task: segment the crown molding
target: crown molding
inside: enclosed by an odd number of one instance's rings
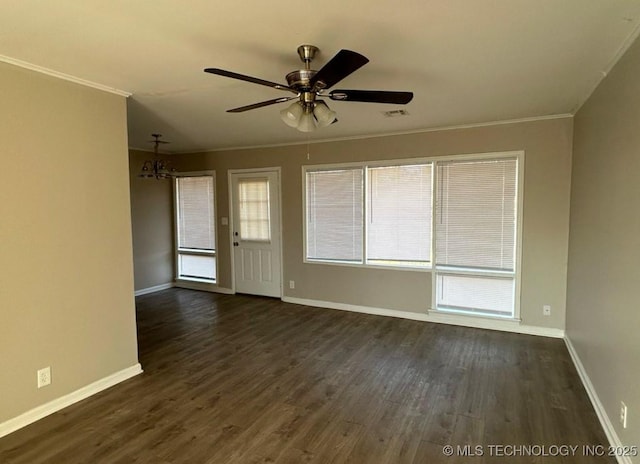
[[[87,80],[74,76],[50,69],[27,62],[6,56],[0,54],[0,61],[9,64],[50,76],[75,83],[81,85],[121,96],[128,97],[132,95],[132,93]]]
[[[593,85],[580,101],[578,103],[572,112],[574,116],[589,99],[599,86],[630,47],[640,35],[640,21],[634,28],[623,42],[619,49],[608,63],[604,70],[601,71],[599,77],[595,80]]]
[[[571,118],[575,115],[572,113],[559,113],[559,114],[504,120],[476,123],[435,127],[431,128],[375,134],[339,137],[324,139],[271,144],[245,146],[224,148],[202,149],[172,152],[174,154],[181,155],[201,153],[220,152],[255,149],[272,148],[301,145],[326,143],[344,141],[368,139],[383,137],[387,137],[435,132],[493,126],[531,122],[559,119]]]

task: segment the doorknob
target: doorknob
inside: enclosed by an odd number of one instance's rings
[[[239,246],[239,243],[234,241],[233,244],[234,248],[235,247]]]

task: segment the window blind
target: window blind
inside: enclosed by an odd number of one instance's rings
[[[362,262],[363,252],[363,234],[362,230],[363,212],[363,168],[315,171],[306,171],[306,190],[307,212],[306,224],[307,240],[307,258],[311,259]]]
[[[240,237],[242,240],[265,241],[270,240],[269,183],[268,179],[240,179],[238,182],[239,196],[238,194],[240,231]]]
[[[436,207],[436,265],[513,272],[515,264],[517,159],[499,159],[495,160],[458,161],[438,163],[438,179],[436,189],[437,200]]]
[[[176,177],[176,184],[178,200],[178,241],[179,248],[188,249],[215,250],[215,217],[213,197],[213,177],[208,176],[200,177]]]
[[[395,264],[428,265],[430,261],[431,235],[432,177],[432,164],[422,164],[420,165],[390,166],[368,168],[367,235],[367,261],[374,264]]]

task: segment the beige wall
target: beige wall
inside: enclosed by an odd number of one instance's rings
[[[153,153],[131,150],[129,154],[131,201],[135,290],[141,290],[173,282],[174,274],[172,185],[170,180],[161,180],[141,178],[137,177],[145,160],[153,158]]]
[[[575,117],[574,156],[571,201],[571,220],[568,286],[567,332],[602,403],[622,442],[627,445],[640,445],[640,342],[638,336],[640,325],[638,286],[640,280],[640,41],[636,41],[601,84]],[[625,431],[617,421],[621,400],[629,407],[629,426]]]
[[[125,98],[113,95],[0,63],[0,145],[3,175],[0,185],[0,378],[0,423],[138,362],[133,289]],[[40,390],[36,389],[36,370],[46,366],[52,367],[52,384]]]
[[[301,169],[302,165],[474,153],[525,150],[522,291],[521,316],[524,324],[564,329],[566,293],[566,272],[572,139],[572,119],[567,118],[550,120],[345,141],[311,144],[309,161],[306,145],[226,151],[176,156],[179,171],[215,169],[217,174],[218,219],[229,216],[227,170],[232,169],[278,166],[282,168],[284,282],[295,279],[296,287],[293,291],[285,285],[285,296],[414,312],[425,312],[431,303],[431,275],[425,272],[370,269],[303,263],[303,243],[302,178]],[[232,287],[228,227],[219,226],[219,284],[223,287]],[[542,316],[542,304],[552,305],[552,316]]]

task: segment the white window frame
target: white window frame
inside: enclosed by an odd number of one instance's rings
[[[438,157],[437,160],[444,161],[474,161],[508,159],[516,159],[518,164],[516,175],[516,191],[517,213],[515,237],[515,268],[513,272],[467,270],[458,268],[450,270],[452,275],[466,275],[486,277],[502,277],[513,276],[515,281],[514,296],[514,309],[513,316],[493,315],[470,311],[441,310],[437,309],[437,281],[436,250],[435,221],[432,221],[432,249],[433,253],[432,284],[432,297],[430,313],[445,314],[455,314],[492,319],[503,319],[520,321],[520,299],[522,242],[523,191],[524,177],[524,151],[458,155],[442,157]],[[437,169],[434,169],[433,185],[437,185]],[[436,204],[436,197],[434,194],[432,206],[435,212]],[[447,274],[447,267],[439,267],[443,274]]]
[[[437,183],[437,168],[438,162],[471,160],[476,161],[506,158],[516,158],[518,163],[516,185],[517,215],[515,237],[515,268],[514,273],[515,283],[513,316],[503,316],[461,311],[460,315],[478,318],[495,319],[520,321],[521,272],[522,260],[522,225],[524,198],[523,199],[525,153],[522,149],[517,151],[460,154],[390,160],[384,160],[327,164],[302,166],[302,201],[303,235],[303,260],[304,264],[338,266],[374,269],[387,269],[396,271],[431,272],[432,284],[432,299],[428,313],[452,315],[458,313],[449,310],[445,311],[437,309],[437,292],[436,283],[437,273],[435,267],[436,258],[435,254],[436,234],[434,216],[436,209],[436,196],[434,190]],[[307,171],[334,170],[348,168],[364,168],[364,190],[367,184],[367,167],[377,167],[410,165],[432,163],[432,195],[431,248],[430,253],[431,265],[427,267],[397,266],[371,264],[366,262],[367,231],[366,220],[366,204],[363,213],[363,263],[357,263],[311,259],[307,259],[307,220],[306,175]],[[487,276],[493,275],[502,277],[512,274],[501,272],[488,272],[480,274],[470,269],[469,274]],[[467,274],[464,270],[456,268],[454,274]]]
[[[179,208],[176,181],[176,179],[172,179],[172,188],[174,208],[173,214],[174,220],[174,265],[175,282],[198,282],[208,284],[217,285],[218,281],[218,240],[217,201],[218,197],[217,190],[216,173],[213,169],[204,171],[180,172],[175,174],[175,177],[199,177],[210,176],[213,180],[213,195],[214,217],[214,250],[210,252],[208,251],[199,251],[193,250],[185,251],[181,251],[179,245],[179,235],[178,212]],[[216,265],[215,274],[216,278],[212,280],[193,277],[184,277],[180,276],[179,267],[179,258],[181,254],[185,255],[200,256],[204,255],[214,257]]]
[[[431,245],[430,254],[431,261],[428,266],[377,264],[367,262],[368,235],[367,224],[367,194],[366,190],[369,183],[369,178],[368,168],[407,166],[419,164],[432,164],[432,192],[433,190],[433,182],[434,158],[412,158],[410,159],[388,160],[317,165],[308,165],[302,166],[302,178],[303,238],[303,262],[311,264],[322,264],[362,268],[375,269],[386,269],[404,271],[431,272],[433,263],[433,245]],[[307,172],[329,171],[358,168],[363,169],[363,188],[362,241],[362,263],[355,263],[351,261],[312,259],[307,258],[307,193],[306,176]]]

